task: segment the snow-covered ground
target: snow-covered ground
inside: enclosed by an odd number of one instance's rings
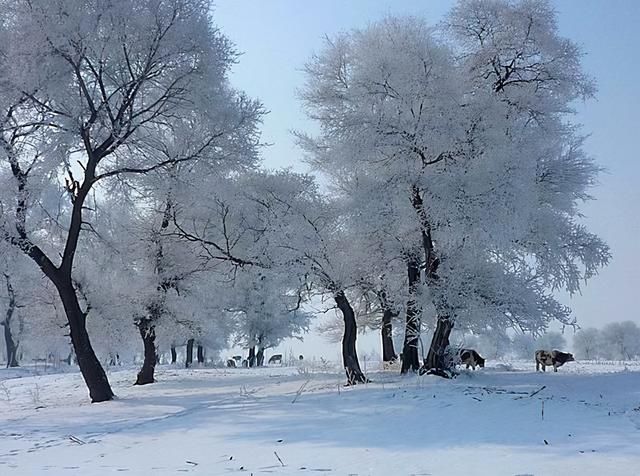
[[[245,474],[404,475],[640,475],[640,364],[569,363],[557,373],[534,373],[532,362],[516,362],[509,365],[499,364],[474,372],[464,372],[452,382],[429,376],[401,378],[394,370],[370,373],[373,383],[345,389],[343,374],[326,364],[300,368],[273,367],[258,369],[180,369],[167,366],[158,367],[156,385],[133,387],[134,368],[109,373],[118,400],[101,404],[90,404],[79,373],[33,375],[33,371],[0,370],[0,475],[105,475],[109,474],[156,475],[189,473],[207,475]]]

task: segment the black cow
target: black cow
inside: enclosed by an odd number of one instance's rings
[[[269,358],[268,362],[269,364],[273,364],[277,363],[282,364],[282,354],[275,354]]]
[[[543,350],[538,350],[535,353],[536,371],[539,371],[541,365],[542,367],[542,371],[546,372],[546,366],[553,366],[555,372],[557,372],[557,368],[568,362],[576,361],[571,353],[567,353],[556,350],[549,351]]]
[[[485,364],[485,359],[480,356],[476,350],[472,349],[463,349],[458,350],[458,357],[461,365],[466,365],[466,369],[473,368],[474,371],[477,366],[484,368]]]

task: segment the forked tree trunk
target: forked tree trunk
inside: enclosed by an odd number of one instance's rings
[[[204,349],[202,345],[198,345],[197,348],[197,359],[198,363],[203,364],[205,363]]]
[[[401,373],[405,374],[410,371],[417,371],[420,367],[420,362],[418,350],[420,331],[420,309],[415,297],[419,280],[419,262],[411,259],[408,263],[408,272],[409,298],[407,303],[406,318],[405,335],[402,356],[402,362]]]
[[[256,355],[255,346],[250,346],[247,360],[248,364],[248,367],[255,367],[256,363]]]
[[[63,280],[56,280],[55,284],[62,302],[69,325],[71,339],[80,371],[88,388],[91,401],[95,403],[111,400],[114,395],[109,383],[105,372],[92,347],[86,327],[86,314],[82,311],[70,278]]]
[[[155,382],[154,377],[155,366],[157,361],[155,341],[156,337],[155,332],[155,328],[149,320],[141,320],[138,325],[139,331],[143,341],[144,347],[144,359],[142,367],[137,376],[135,385],[143,385]]]
[[[172,345],[170,349],[171,351],[171,363],[174,364],[177,362],[177,354],[176,349],[174,345]]]
[[[260,347],[259,347],[257,352],[256,355],[256,366],[260,367],[263,366],[264,362],[264,348]]]
[[[12,367],[18,367],[18,361],[17,354],[18,344],[16,344],[11,333],[11,321],[16,308],[15,292],[12,286],[10,276],[5,274],[6,285],[9,301],[5,319],[0,323],[4,328],[4,334],[7,358],[7,368]]]
[[[437,324],[431,343],[427,357],[424,364],[424,368],[428,371],[431,370],[442,371],[450,369],[451,365],[450,359],[447,356],[447,349],[450,343],[449,340],[450,335],[453,328],[453,322],[447,316],[443,317],[439,316],[437,320]]]
[[[346,372],[348,385],[354,385],[358,383],[367,383],[367,379],[361,370],[358,359],[356,348],[357,326],[354,312],[346,296],[343,291],[338,291],[334,297],[336,304],[343,314],[344,324],[344,333],[342,341],[342,350],[343,364]]]
[[[189,368],[193,362],[193,351],[194,339],[189,339],[187,342],[186,351],[185,368]]]

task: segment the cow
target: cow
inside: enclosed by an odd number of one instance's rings
[[[282,364],[282,354],[275,354],[269,358],[268,363],[271,364],[276,364],[274,363]]]
[[[480,356],[476,350],[472,349],[465,349],[463,348],[458,351],[458,358],[461,365],[466,365],[466,369],[473,368],[474,371],[477,366],[484,368],[485,364],[485,359]]]
[[[541,371],[546,372],[546,366],[553,366],[555,373],[559,367],[568,362],[576,361],[571,353],[567,353],[556,350],[549,351],[543,350],[537,350],[535,353],[536,371],[539,371],[541,365],[543,370]]]
[[[226,366],[230,368],[235,368],[237,367],[236,360],[232,358],[230,359],[228,359],[226,363]]]

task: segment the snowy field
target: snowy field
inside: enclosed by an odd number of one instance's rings
[[[374,383],[345,389],[343,373],[324,365],[299,368],[273,367],[257,369],[183,369],[159,366],[156,385],[133,387],[134,368],[109,373],[118,400],[90,405],[79,373],[35,375],[29,370],[0,370],[0,475],[105,475],[109,474],[170,475],[186,473],[202,475],[252,474],[257,475],[555,475],[640,475],[640,365],[636,363],[569,363],[557,373],[535,373],[531,362],[517,362],[510,365],[500,364],[474,372],[464,372],[453,382],[426,376],[401,378],[394,370],[369,373]]]

